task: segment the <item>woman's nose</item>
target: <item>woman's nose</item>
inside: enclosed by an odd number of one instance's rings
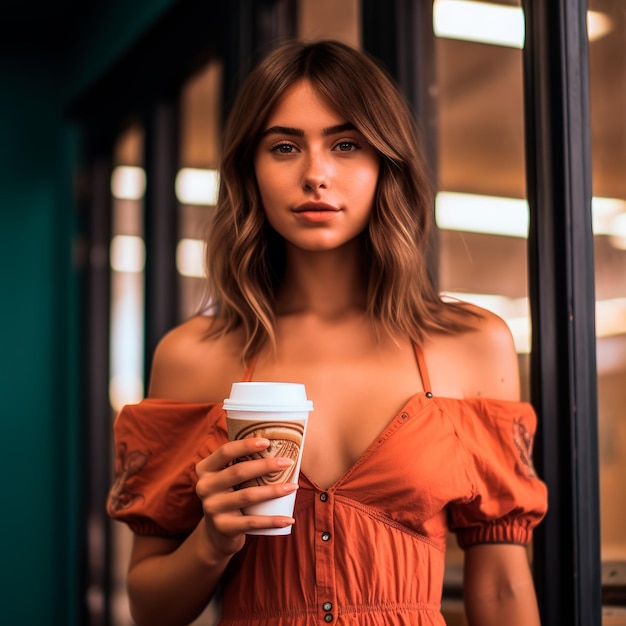
[[[302,183],[305,190],[310,190],[315,191],[322,188],[327,189],[330,185],[331,174],[330,169],[330,164],[322,157],[318,155],[311,155],[308,159],[303,175]]]

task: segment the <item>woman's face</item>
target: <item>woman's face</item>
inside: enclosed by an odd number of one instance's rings
[[[286,241],[299,248],[311,251],[318,251],[336,248],[356,238],[366,228],[371,212],[379,174],[379,154],[352,125],[320,97],[308,81],[302,80],[288,89],[269,115],[255,153],[254,161],[256,177],[264,210],[270,224]]]

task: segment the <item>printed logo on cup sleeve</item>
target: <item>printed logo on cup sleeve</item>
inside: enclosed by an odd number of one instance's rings
[[[294,461],[294,465],[281,471],[276,471],[241,484],[240,488],[249,486],[278,484],[291,481],[295,473],[298,458],[304,435],[305,422],[296,420],[290,421],[280,421],[252,422],[248,420],[241,420],[230,418],[231,439],[258,438],[266,438],[270,440],[270,444],[268,448],[252,455],[236,460],[240,462],[246,460],[260,459],[272,457],[285,457]]]

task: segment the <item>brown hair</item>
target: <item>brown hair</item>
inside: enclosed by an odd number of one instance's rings
[[[369,226],[363,234],[365,267],[367,275],[367,307],[370,318],[391,333],[403,333],[419,344],[427,331],[457,331],[462,325],[441,314],[444,306],[427,275],[425,253],[432,220],[432,194],[412,116],[401,94],[386,73],[367,55],[339,42],[327,41],[308,43],[293,41],[274,50],[251,73],[240,90],[225,129],[219,198],[207,240],[208,302],[216,311],[216,322],[212,327],[211,336],[242,328],[245,340],[244,358],[252,356],[268,341],[274,342],[275,296],[284,272],[285,248],[282,239],[267,223],[261,203],[254,170],[254,152],[268,116],[288,87],[305,78],[333,108],[355,126],[380,155],[380,173]]]

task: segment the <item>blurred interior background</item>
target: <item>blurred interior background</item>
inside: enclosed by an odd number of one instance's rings
[[[0,13],[0,252],[2,292],[0,369],[5,399],[1,414],[4,473],[7,493],[0,525],[5,542],[1,568],[5,624],[68,624],[131,626],[123,585],[131,538],[126,528],[107,521],[103,501],[113,474],[109,431],[117,409],[144,396],[152,348],[165,330],[196,312],[203,292],[202,235],[217,195],[221,126],[237,84],[257,57],[283,37],[335,38],[366,49],[376,29],[391,28],[384,19],[389,7],[414,4],[345,0],[273,0],[225,2],[189,0],[61,1],[53,3],[4,0]],[[412,98],[433,171],[439,289],[453,296],[473,301],[501,315],[512,330],[518,351],[525,399],[530,399],[529,362],[531,335],[527,250],[528,218],[523,62],[524,16],[520,0],[418,2],[429,55],[411,60],[402,72],[416,75],[428,104]],[[594,277],[601,558],[605,624],[626,624],[626,507],[623,493],[626,482],[626,30],[626,4],[621,0],[589,0],[587,8],[592,193],[591,216],[595,261],[585,269]],[[461,556],[451,537],[444,607],[449,624],[464,624],[460,607]],[[196,623],[213,625],[217,608],[212,606]],[[380,36],[382,51],[394,32]]]

